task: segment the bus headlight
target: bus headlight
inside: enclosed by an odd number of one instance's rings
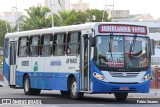
[[[100,80],[104,80],[106,78],[104,76],[98,73],[94,72],[93,75],[94,77]]]
[[[149,79],[151,77],[150,74],[148,74],[144,76],[142,80],[145,81]]]

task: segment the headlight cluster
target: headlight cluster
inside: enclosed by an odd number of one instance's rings
[[[148,74],[144,76],[142,80],[144,81],[148,80],[151,76],[152,75]]]
[[[100,80],[104,80],[106,78],[104,76],[95,72],[93,74],[94,77]]]

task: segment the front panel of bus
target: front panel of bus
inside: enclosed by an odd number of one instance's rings
[[[96,43],[94,49],[94,56],[91,62],[92,90],[93,93],[104,92],[112,93],[119,92],[131,92],[135,93],[136,92],[140,92],[144,93],[149,92],[150,82],[150,72],[151,74],[150,62],[151,58],[150,57],[150,40],[147,36],[147,28],[143,26],[127,25],[114,25],[109,24],[111,25],[99,25],[97,26],[97,30],[95,35]]]

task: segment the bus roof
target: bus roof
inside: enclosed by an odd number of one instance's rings
[[[27,36],[34,35],[51,33],[55,32],[53,33],[62,32],[75,31],[89,29],[93,29],[96,25],[105,24],[119,24],[124,25],[122,24],[127,25],[137,25],[139,24],[124,22],[88,22],[84,24],[71,25],[67,26],[56,27],[52,28],[39,29],[26,31],[11,33],[7,33],[5,36],[5,38],[16,37]]]

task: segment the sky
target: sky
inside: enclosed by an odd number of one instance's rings
[[[99,9],[103,10],[105,6],[105,2],[106,4],[107,5],[113,5],[114,3],[114,10],[130,10],[130,14],[142,14],[149,13],[155,17],[156,18],[160,18],[160,11],[159,13],[160,7],[160,0],[83,0],[83,2],[88,3],[90,3],[90,8],[93,9]],[[36,6],[39,3],[44,4],[44,0],[3,0],[3,3],[2,0],[1,0],[0,7],[0,13],[8,11],[12,11],[10,10],[14,8],[12,7],[16,7],[16,3],[17,3],[17,7],[18,11],[23,11],[23,10],[28,8],[34,5]],[[70,0],[71,2],[71,4],[78,2],[78,0]],[[106,9],[113,9],[113,6],[107,6],[106,5]]]

